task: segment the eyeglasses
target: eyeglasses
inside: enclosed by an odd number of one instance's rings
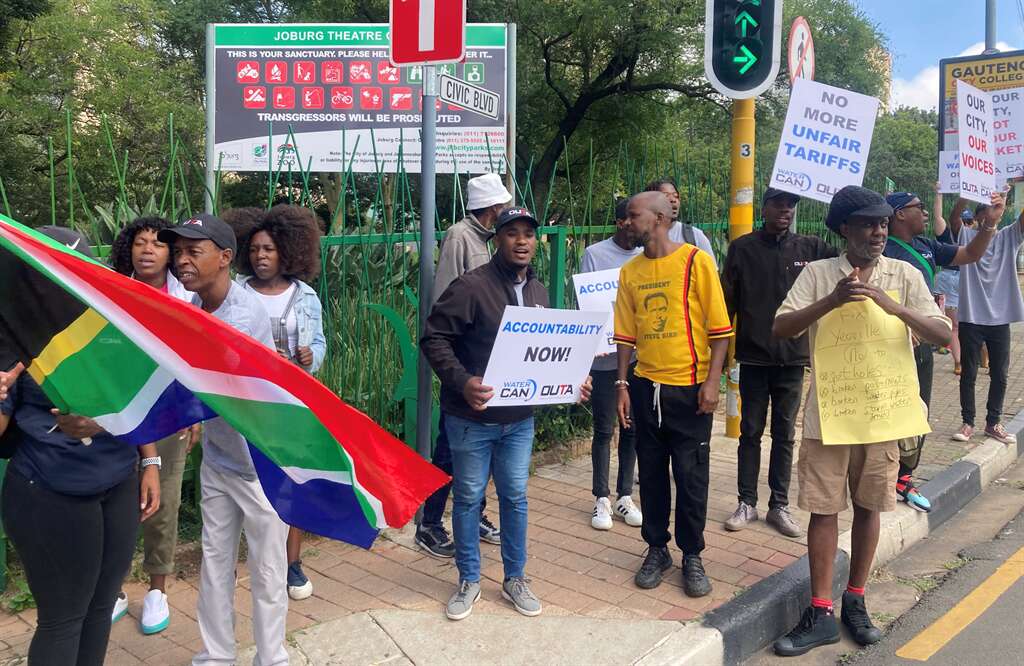
[[[895,210],[905,210],[914,208],[918,208],[923,210],[924,206],[923,202],[918,201],[920,202],[906,205]]]

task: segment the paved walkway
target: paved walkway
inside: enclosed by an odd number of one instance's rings
[[[592,508],[589,456],[538,468],[530,483],[529,558],[527,573],[544,605],[544,619],[560,616],[600,620],[685,622],[725,603],[748,586],[784,567],[805,553],[805,539],[784,539],[762,522],[740,533],[727,533],[720,526],[735,507],[735,442],[722,436],[723,420],[719,415],[715,422],[705,564],[715,588],[711,596],[690,600],[682,593],[678,551],[672,546],[676,565],[659,589],[642,591],[631,582],[645,548],[638,531],[617,520],[611,532],[597,532],[588,525]],[[303,561],[316,589],[312,599],[291,603],[288,618],[289,632],[349,617],[354,628],[368,616],[363,612],[411,611],[437,633],[451,629],[441,610],[458,578],[453,564],[428,557],[413,546],[411,527],[386,533],[369,552],[325,539],[309,539]],[[114,666],[148,663],[168,665],[183,664],[201,647],[195,617],[198,579],[193,575],[174,580],[169,591],[174,614],[170,628],[157,636],[142,636],[137,625],[144,588],[140,583],[127,584],[131,615],[113,628],[107,663]],[[960,426],[958,385],[949,356],[937,356],[932,418],[934,432],[927,443],[919,475],[926,480],[982,441],[962,444],[948,438]],[[515,622],[523,631],[534,621],[519,617],[500,596],[501,565],[499,547],[482,544],[483,598],[474,613]],[[21,662],[35,625],[35,609],[15,614],[0,613],[0,664]],[[1011,358],[1010,383],[1005,409],[1008,417],[1024,407],[1024,326],[1015,326]],[[238,611],[236,633],[243,646],[251,643],[251,604],[245,567],[241,565],[236,607]],[[978,405],[983,407],[989,378],[983,370],[978,383]],[[767,498],[765,454],[760,497]],[[840,531],[849,528],[849,515],[840,516]],[[398,655],[400,663],[412,663],[407,656]],[[806,514],[793,512],[806,525]]]

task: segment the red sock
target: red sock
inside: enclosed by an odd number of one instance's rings
[[[829,612],[833,612],[833,605],[831,599],[825,599],[813,597],[811,599],[811,606],[815,608],[820,608],[825,610]]]
[[[860,596],[864,596],[865,591],[865,587],[855,587],[848,583],[846,591],[852,594]]]

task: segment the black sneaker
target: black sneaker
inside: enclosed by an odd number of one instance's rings
[[[776,654],[780,656],[797,656],[802,655],[814,648],[824,645],[836,643],[840,641],[839,629],[833,612],[820,608],[808,607],[804,612],[798,625],[786,635],[776,640],[773,647]]]
[[[479,525],[480,539],[485,542],[496,545],[500,545],[501,541],[500,533],[500,529],[494,525],[493,525],[486,515],[481,514],[481,517]]]
[[[705,572],[700,555],[694,555],[692,556],[684,556],[683,563],[683,585],[686,595],[692,597],[700,597],[705,596],[712,591],[712,586],[710,581]]]
[[[856,642],[863,646],[871,645],[880,641],[883,635],[881,630],[874,626],[866,609],[864,597],[848,592],[844,592],[842,599],[841,621],[848,628]]]
[[[421,526],[417,528],[415,539],[415,543],[433,557],[444,559],[450,559],[454,557],[455,553],[455,548],[452,540],[443,526]]]
[[[640,569],[635,576],[635,584],[639,587],[645,589],[652,589],[660,585],[664,574],[672,565],[672,558],[667,546],[656,547],[650,546],[648,550]]]

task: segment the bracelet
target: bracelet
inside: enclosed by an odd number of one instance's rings
[[[162,463],[160,455],[155,457],[143,458],[140,462],[140,470],[142,470],[149,466],[155,465],[159,471],[162,468],[161,461]]]
[[[626,380],[615,380],[614,385],[615,386],[621,388],[628,388],[629,384],[630,383]]]

